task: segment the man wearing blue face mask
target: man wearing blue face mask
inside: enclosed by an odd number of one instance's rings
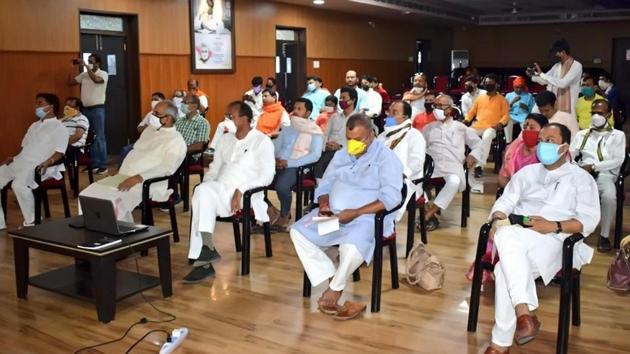
[[[533,312],[538,306],[535,281],[540,276],[547,285],[561,268],[563,241],[572,234],[580,233],[586,237],[594,231],[600,219],[600,210],[597,186],[589,173],[568,161],[567,156],[571,139],[570,131],[563,125],[551,122],[540,131],[536,154],[541,163],[525,166],[515,174],[505,188],[503,195],[495,202],[490,215],[493,227],[490,233],[500,258],[494,269],[495,279],[495,324],[492,331],[492,341],[485,354],[506,354],[515,339],[522,346],[535,338],[541,325]],[[592,260],[593,250],[580,241],[574,248],[574,268],[578,269]],[[523,217],[523,226],[517,225],[497,226],[497,221],[507,219],[510,214]]]
[[[595,100],[605,99],[595,91],[596,86],[593,77],[587,74],[582,81],[581,92],[580,90],[582,96],[577,100],[576,107],[576,112],[579,126],[580,130],[588,129],[591,124],[591,106]],[[611,123],[615,123],[612,120],[612,115],[611,118]]]
[[[590,128],[578,132],[571,145],[571,151],[576,160],[581,167],[595,177],[601,201],[601,212],[600,235],[598,242],[598,251],[607,252],[611,250],[611,245],[609,238],[613,215],[616,208],[616,193],[615,182],[625,157],[626,138],[622,131],[614,129],[608,120],[612,116],[610,103],[602,98],[593,102],[591,110],[592,115]]]
[[[55,117],[59,112],[59,100],[56,95],[48,93],[40,93],[36,95],[35,113],[37,121],[32,123],[22,141],[20,152],[13,157],[9,157],[0,164],[0,189],[12,182],[13,191],[16,197],[24,219],[23,226],[33,226],[35,219],[35,204],[32,190],[38,187],[34,179],[34,173],[36,166],[42,176],[41,181],[51,178],[62,179],[61,173],[64,169],[63,164],[52,166],[64,155],[68,145],[69,136],[66,127]],[[4,218],[4,212],[0,205],[0,230],[5,229],[6,225]]]
[[[312,102],[313,106],[313,110],[311,113],[309,118],[315,121],[325,105],[325,100],[328,95],[330,95],[329,91],[323,88],[323,83],[322,79],[318,76],[311,76],[307,78],[307,87],[305,92],[302,97],[308,99]]]

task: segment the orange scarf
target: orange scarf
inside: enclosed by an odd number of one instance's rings
[[[285,111],[281,103],[275,103],[263,106],[263,111],[258,118],[256,128],[257,129],[265,134],[269,135],[278,132],[281,123],[281,119],[282,115]]]

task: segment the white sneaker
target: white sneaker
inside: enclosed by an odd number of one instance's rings
[[[484,192],[484,187],[483,183],[477,183],[479,184],[471,185],[471,193],[478,194],[483,194]]]

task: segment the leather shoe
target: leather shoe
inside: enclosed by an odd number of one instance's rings
[[[485,354],[509,354],[509,347],[506,351],[502,352],[498,351],[498,350],[491,346],[488,346],[488,347],[484,353]]]
[[[536,316],[522,315],[517,318],[517,326],[515,334],[515,340],[519,345],[523,345],[531,341],[535,338],[539,331],[541,324],[538,320]]]

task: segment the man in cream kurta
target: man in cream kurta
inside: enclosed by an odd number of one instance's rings
[[[269,137],[258,130],[250,128],[253,117],[251,108],[243,102],[233,102],[228,107],[229,115],[237,129],[235,134],[228,133],[223,137],[214,154],[214,159],[201,184],[195,187],[191,203],[192,207],[192,215],[190,233],[190,245],[188,258],[195,260],[192,271],[184,277],[184,283],[197,283],[216,274],[210,262],[219,260],[220,256],[214,247],[213,236],[217,217],[229,217],[242,208],[242,194],[251,189],[268,185],[272,182],[275,172],[274,146]],[[256,219],[261,222],[269,221],[263,191],[252,195],[251,203]]]
[[[59,160],[65,153],[68,143],[68,131],[56,117],[59,109],[59,101],[56,95],[48,94],[38,94],[36,100],[36,113],[38,120],[32,123],[22,141],[20,152],[14,157],[8,158],[0,164],[0,189],[12,181],[12,189],[16,197],[24,218],[23,226],[33,226],[35,219],[35,204],[32,190],[38,187],[35,181],[35,168],[39,166],[40,171],[45,171],[42,175],[42,181],[51,178],[58,179],[62,178],[61,172],[65,169],[63,164],[51,166],[54,162]],[[2,206],[0,206],[0,230],[6,228]]]
[[[612,128],[609,120],[612,115],[610,104],[604,99],[600,99],[593,102],[591,110],[592,114],[591,128],[578,132],[571,145],[571,153],[573,157],[580,157],[578,165],[595,177],[601,201],[601,212],[600,235],[598,242],[598,251],[607,252],[611,250],[611,245],[609,238],[611,226],[616,207],[617,194],[615,184],[616,180],[625,157],[626,138],[624,132]]]
[[[482,150],[482,142],[476,131],[453,119],[453,101],[448,95],[440,95],[436,99],[433,113],[437,120],[429,124],[424,128],[423,133],[427,146],[427,154],[433,158],[435,165],[432,178],[444,178],[444,186],[433,202],[429,206],[425,215],[427,222],[427,230],[434,230],[440,224],[435,216],[438,210],[445,210],[450,204],[458,191],[463,191],[466,187],[466,178],[463,166],[465,161],[470,169],[476,162],[481,160]],[[471,150],[467,157],[465,151],[467,145]]]
[[[531,221],[525,223],[526,227],[518,225],[498,226],[494,235],[494,241],[500,260],[495,266],[495,325],[492,331],[492,343],[485,354],[506,354],[514,339],[522,345],[534,339],[541,324],[532,313],[538,306],[535,281],[540,276],[547,285],[561,268],[563,240],[574,233],[581,233],[586,236],[593,232],[599,221],[600,211],[597,187],[593,178],[584,170],[566,160],[570,142],[570,133],[566,127],[555,122],[546,126],[540,131],[537,152],[538,159],[542,162],[524,167],[512,177],[503,194],[496,202],[491,211],[492,222],[505,219],[511,214],[528,216]],[[580,269],[582,265],[589,263],[594,251],[581,241],[574,249],[574,267]]]
[[[186,155],[186,145],[180,133],[174,128],[174,122],[178,114],[177,109],[171,101],[162,101],[156,105],[153,114],[160,119],[161,127],[157,128],[149,126],[145,129],[123,162],[117,175],[107,177],[88,186],[79,195],[110,200],[114,203],[117,219],[122,221],[133,222],[132,210],[142,202],[142,182],[148,179],[170,175],[174,174],[183,161]],[[159,202],[167,200],[172,192],[168,187],[168,180],[152,184],[150,191],[150,198],[154,201]]]

